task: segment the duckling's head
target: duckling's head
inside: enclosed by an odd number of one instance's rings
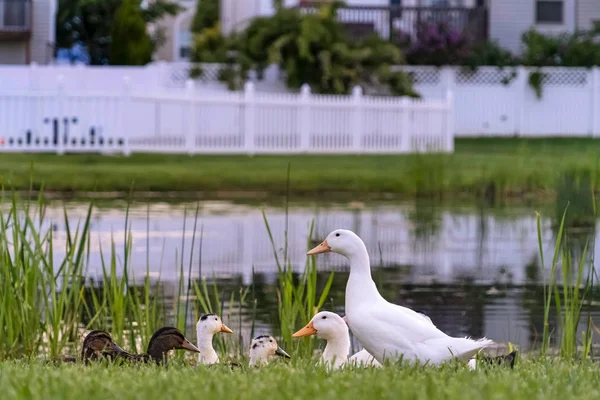
[[[309,255],[314,255],[329,252],[334,252],[349,257],[353,255],[366,252],[366,248],[363,241],[352,231],[341,229],[337,229],[330,233],[323,242],[306,253]]]
[[[187,339],[185,337],[177,328],[171,327],[163,327],[156,331],[150,340],[148,347],[147,354],[158,363],[166,359],[168,351],[176,349],[182,349],[198,353],[201,351]]]
[[[294,337],[300,337],[312,335],[316,335],[321,338],[330,341],[343,338],[348,336],[348,329],[346,323],[342,317],[332,312],[327,311],[323,311],[316,314],[306,326],[292,335]]]
[[[263,365],[268,363],[270,357],[275,355],[287,358],[291,358],[284,350],[279,347],[276,340],[271,335],[261,335],[252,340],[250,348],[250,365]]]
[[[90,360],[101,358],[103,356],[112,359],[118,357],[118,356],[128,354],[116,344],[113,342],[112,338],[106,331],[94,330],[87,335],[84,340],[82,350],[82,360],[86,362]]]
[[[204,314],[198,321],[196,326],[197,330],[198,340],[203,336],[212,336],[220,332],[225,333],[233,333],[233,331],[225,325],[222,321],[220,317],[215,314]]]

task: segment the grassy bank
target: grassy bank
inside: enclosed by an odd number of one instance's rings
[[[33,188],[44,186],[46,192],[128,192],[133,185],[136,191],[169,192],[200,192],[217,196],[221,193],[241,192],[252,196],[259,192],[270,195],[286,193],[287,185],[287,165],[291,163],[291,190],[294,195],[319,196],[323,191],[365,195],[372,193],[387,193],[410,196],[417,194],[439,193],[454,194],[518,195],[527,193],[546,194],[556,191],[557,182],[564,176],[586,179],[595,190],[600,189],[600,140],[584,139],[464,139],[456,141],[456,152],[450,155],[360,156],[202,156],[137,154],[129,157],[89,155],[0,154],[0,182],[3,186],[23,190],[28,189],[32,180]]]
[[[40,363],[6,362],[0,364],[0,384],[4,400],[21,399],[85,399],[89,400],[128,399],[191,399],[330,399],[337,398],[360,399],[473,399],[480,398],[507,399],[600,398],[600,367],[591,363],[575,366],[565,362],[523,362],[514,369],[496,368],[471,372],[464,366],[451,365],[440,368],[399,368],[392,366],[380,369],[338,371],[330,374],[308,362],[279,363],[262,369],[240,369],[233,372],[222,366],[191,368],[180,364],[162,368],[154,366],[129,367],[101,366],[47,366]]]

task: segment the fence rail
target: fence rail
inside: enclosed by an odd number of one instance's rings
[[[545,67],[540,69],[523,67],[480,67],[473,71],[456,67],[398,66],[412,77],[415,90],[425,99],[425,103],[412,102],[416,110],[410,117],[417,119],[427,114],[415,104],[438,104],[447,102],[447,94],[452,93],[452,117],[447,122],[454,124],[453,132],[458,137],[497,136],[537,137],[550,136],[567,136],[600,137],[600,68]],[[132,124],[138,131],[147,133],[147,140],[175,142],[185,134],[183,103],[190,100],[185,91],[191,63],[155,63],[144,67],[0,66],[0,120],[5,129],[0,128],[0,136],[12,136],[26,140],[26,131],[39,133],[52,128],[55,116],[45,114],[45,108],[56,107],[55,100],[44,106],[42,99],[33,107],[22,98],[47,92],[49,97],[57,94],[57,75],[68,77],[62,83],[66,97],[76,93],[110,93],[114,99],[90,108],[89,115],[76,123],[68,122],[68,130],[84,129],[83,122],[96,127],[95,131],[115,131],[106,119],[96,115],[102,108],[122,101],[123,76],[129,76],[128,86],[135,109],[142,109],[143,117],[132,116]],[[226,113],[228,119],[213,127],[205,114],[196,122],[207,124],[213,132],[239,137],[244,128],[242,105],[231,100],[240,98],[241,94],[229,92],[224,84],[218,81],[219,65],[209,64],[201,66],[205,74],[194,82],[198,97],[221,105],[203,104],[204,100],[197,100],[199,112]],[[265,71],[263,80],[250,79],[254,84],[257,99],[266,103],[300,95],[289,93],[276,66],[272,66]],[[364,120],[363,133],[381,133],[387,119],[398,121],[398,113],[388,112],[393,117],[385,117],[384,106],[367,114],[379,116]],[[270,115],[280,121],[300,115],[298,109],[291,106],[279,107],[264,104],[260,108],[281,109],[278,113],[270,111]],[[437,117],[432,117],[432,125],[425,130],[428,120],[422,120],[410,135],[415,141],[419,134],[441,129]],[[530,82],[532,74],[541,74],[540,96]],[[19,115],[19,107],[32,107],[30,120]],[[297,129],[307,129],[297,124],[298,128],[280,131],[298,136]],[[322,118],[316,105],[310,112],[313,118]],[[373,100],[365,96],[361,101],[362,109]],[[338,113],[333,104],[328,111],[329,118]],[[402,108],[402,99],[389,99],[393,103]],[[14,93],[11,102],[4,98],[4,93]],[[310,102],[316,102],[319,97],[309,94]],[[21,93],[21,103],[16,100],[15,93]],[[199,135],[209,128],[198,128]],[[222,101],[230,101],[232,105],[224,106]],[[439,116],[439,110],[429,114]],[[65,129],[61,121],[60,129]]]
[[[168,92],[133,90],[130,78],[125,78],[119,91],[78,90],[68,85],[64,76],[60,75],[54,89],[30,90],[0,89],[0,118],[5,126],[0,131],[0,152],[121,152],[127,154],[132,152],[237,154],[356,153],[452,152],[454,143],[451,98],[449,94],[442,100],[423,101],[404,98],[382,98],[363,96],[361,89],[356,87],[351,96],[313,95],[306,84],[299,94],[279,93],[257,93],[253,83],[249,82],[243,92],[204,93],[195,88],[193,81],[188,80],[185,89]]]

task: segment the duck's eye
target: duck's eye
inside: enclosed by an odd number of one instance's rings
[[[328,317],[324,316],[323,315],[322,319],[326,319]]]
[[[334,236],[339,237],[340,235],[340,233],[336,233],[336,235]]]
[[[215,318],[215,321],[218,321],[218,318]]]
[[[273,341],[274,340],[270,340],[268,341],[272,343]]]

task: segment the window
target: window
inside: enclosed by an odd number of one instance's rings
[[[179,38],[179,57],[182,59],[188,59],[190,58],[192,42],[192,33],[189,31],[180,31]]]
[[[563,24],[563,10],[564,2],[561,0],[536,0],[536,23],[548,24]]]

